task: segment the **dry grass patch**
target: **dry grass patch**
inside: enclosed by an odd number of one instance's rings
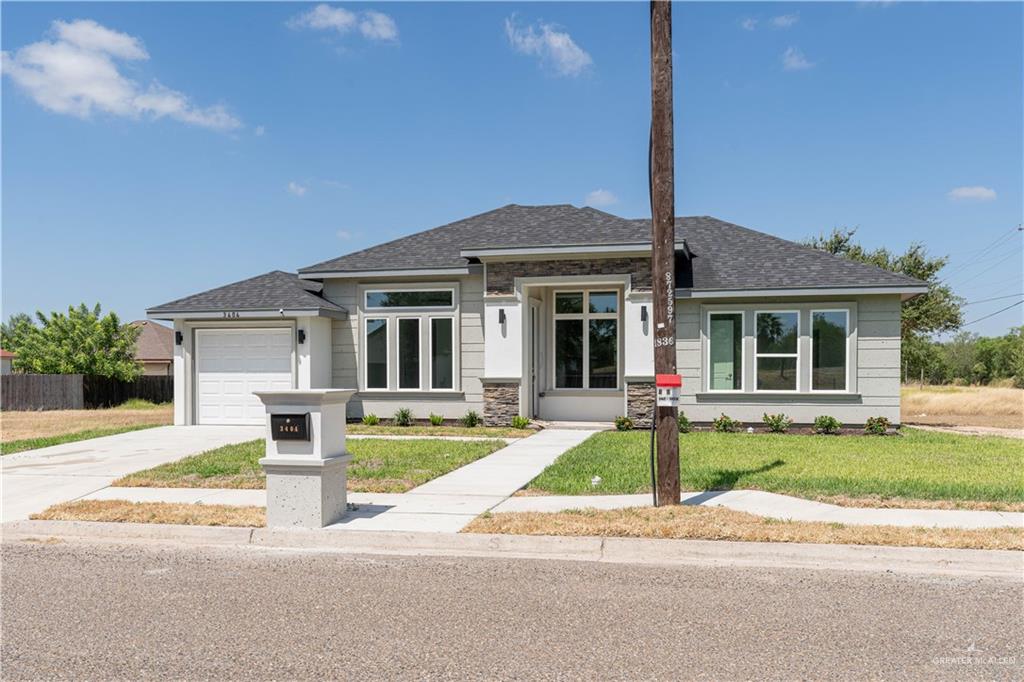
[[[54,505],[40,513],[31,515],[31,519],[42,520],[116,522],[216,526],[263,527],[266,523],[265,507],[151,502],[133,502],[121,500],[80,500]]]
[[[901,417],[903,422],[941,425],[982,426],[1019,429],[1024,427],[1024,389],[1004,387],[972,386],[904,386],[901,392]]]
[[[3,441],[21,440],[61,435],[97,429],[103,429],[152,424],[164,425],[171,424],[173,420],[173,407],[169,405],[160,405],[152,408],[138,409],[113,408],[89,410],[23,411],[5,411],[0,414],[0,426]]]
[[[890,526],[857,526],[819,522],[781,521],[723,508],[679,506],[655,508],[632,508],[617,510],[573,510],[556,513],[538,513],[534,512],[486,514],[474,520],[463,532],[527,535],[657,538],[834,544],[879,545],[954,548],[1024,550],[1024,528],[971,529],[909,528]]]
[[[851,497],[839,495],[835,496],[819,496],[812,498],[818,501],[846,507],[867,508],[931,509],[1018,512],[1024,512],[1024,503],[1018,502],[983,501],[965,500],[927,500],[898,497],[883,497],[879,496]]]

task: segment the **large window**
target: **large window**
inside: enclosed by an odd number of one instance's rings
[[[366,347],[365,351],[366,365],[366,380],[365,384],[368,389],[387,389],[388,385],[388,325],[386,319],[366,319]]]
[[[575,291],[571,292],[556,292],[554,300],[554,385],[560,389],[616,389],[618,385],[618,327],[619,295],[617,291]]]
[[[709,313],[709,391],[741,391],[743,387],[743,328],[744,316],[742,312]]]
[[[363,390],[390,391],[459,391],[459,332],[457,302],[458,284],[447,285],[428,285],[422,288],[381,288],[363,291],[365,342],[361,350],[364,375]]]
[[[755,364],[756,388],[760,391],[797,391],[799,387],[798,377],[799,359],[799,313],[795,311],[756,312]]]
[[[847,386],[848,310],[822,310],[811,312],[812,337],[811,342],[811,391],[845,391]]]

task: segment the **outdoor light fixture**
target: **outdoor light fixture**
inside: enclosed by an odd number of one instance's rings
[[[646,304],[641,306],[640,316],[641,322],[648,322],[648,310]]]
[[[297,333],[298,342],[300,345],[305,343],[306,335],[305,331],[303,329],[299,329]]]
[[[183,344],[183,335],[181,331],[175,331],[175,344],[179,346]]]
[[[503,308],[498,310],[498,318],[499,324],[503,324],[502,325],[506,323],[506,317],[504,309]]]

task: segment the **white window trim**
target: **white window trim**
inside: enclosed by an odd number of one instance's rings
[[[422,324],[421,317],[408,315],[401,315],[396,316],[395,333],[396,363],[396,392],[423,392],[423,369],[422,365],[423,355],[422,332]],[[417,346],[417,353],[419,364],[417,375],[417,387],[408,388],[410,387],[403,388],[401,384],[402,368],[401,337],[401,322],[404,320],[412,320],[416,322],[416,331],[415,335]]]
[[[426,391],[451,391],[455,390],[456,379],[455,372],[455,357],[457,350],[455,347],[456,336],[455,331],[455,315],[437,315],[426,317],[428,330],[428,340],[426,352],[428,367],[428,383]],[[451,321],[451,328],[452,354],[450,361],[452,378],[452,386],[445,388],[435,388],[433,382],[433,319],[446,319]]]
[[[587,393],[596,392],[621,392],[621,361],[622,327],[621,318],[623,303],[623,292],[615,287],[597,287],[585,288],[575,287],[556,289],[552,291],[551,305],[552,315],[551,340],[551,385],[554,391],[561,392]],[[590,363],[589,320],[611,319],[616,321],[616,334],[615,355],[616,365],[615,386],[611,388],[590,388]],[[557,386],[557,320],[580,320],[582,327],[582,354],[583,388]],[[589,313],[589,297],[592,292],[602,293],[613,292],[616,296],[616,313]],[[557,297],[559,293],[579,293],[583,295],[581,313],[557,313]]]
[[[754,393],[801,393],[801,355],[800,351],[802,334],[801,321],[801,314],[799,309],[755,309],[753,313],[754,327],[752,331],[754,348],[753,389]],[[758,353],[758,339],[757,322],[759,314],[779,314],[781,313],[791,313],[796,315],[797,323],[797,338],[796,353]],[[791,358],[795,356],[796,360],[796,376],[795,389],[759,389],[757,381],[758,373],[758,362],[760,357],[771,358]]]
[[[706,324],[706,335],[707,341],[706,346],[705,363],[707,379],[706,384],[706,390],[710,393],[719,393],[736,394],[746,392],[747,374],[745,370],[746,358],[746,311],[733,309],[715,309],[707,311]],[[741,376],[741,387],[737,389],[712,389],[711,363],[711,315],[733,314],[741,315],[741,348],[739,368]]]
[[[363,329],[360,347],[362,348],[363,362],[363,386],[365,391],[387,391],[390,387],[391,347],[390,340],[391,318],[384,316],[377,317],[368,315],[363,318]],[[367,345],[368,329],[369,321],[382,320],[385,324],[385,332],[384,336],[385,340],[386,360],[385,387],[370,387],[368,379],[369,369],[369,361]]]
[[[810,392],[822,394],[845,394],[850,392],[851,382],[850,349],[851,345],[850,312],[849,308],[812,308],[809,312],[809,352],[808,379]],[[813,335],[814,329],[814,313],[828,313],[832,312],[840,312],[844,314],[845,320],[845,334],[844,338],[845,350],[844,368],[845,388],[841,390],[814,389],[814,339]]]
[[[458,302],[455,288],[450,286],[421,286],[417,287],[387,287],[371,288],[363,290],[363,308],[368,311],[388,311],[392,312],[407,311],[451,311],[456,309]],[[429,291],[446,291],[450,293],[452,301],[452,305],[442,306],[369,306],[368,298],[371,293],[378,293],[427,292]]]

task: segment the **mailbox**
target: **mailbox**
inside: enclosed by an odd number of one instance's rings
[[[679,396],[682,383],[682,379],[680,375],[676,374],[658,374],[656,377],[656,403],[658,407],[677,407],[679,403]]]
[[[279,413],[270,415],[271,436],[273,440],[287,440],[310,441],[310,413],[288,414]]]

